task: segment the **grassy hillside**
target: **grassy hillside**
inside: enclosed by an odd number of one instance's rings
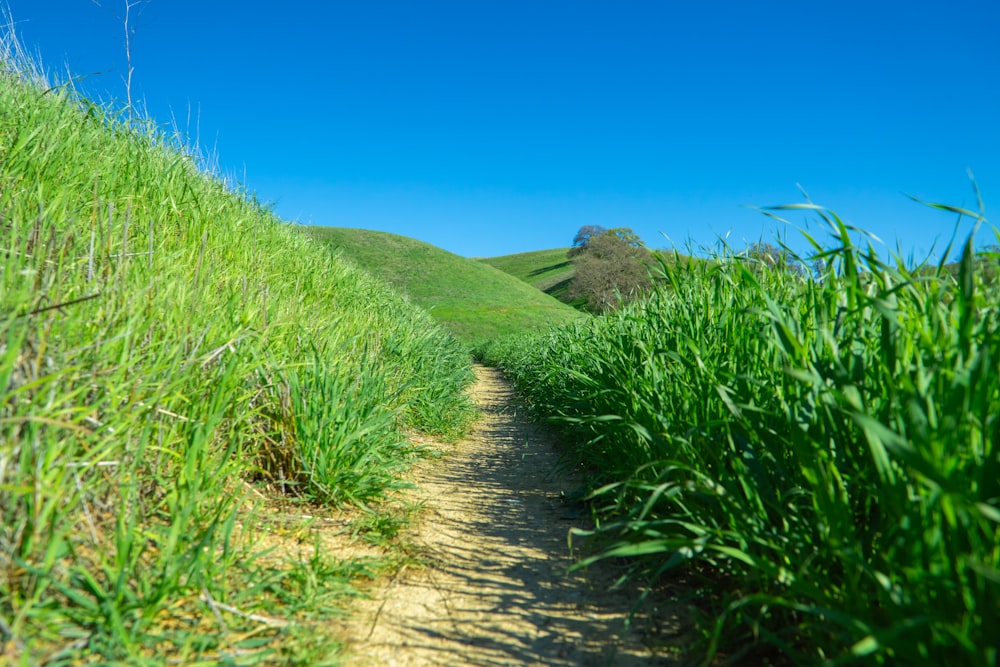
[[[569,287],[574,275],[574,265],[567,255],[569,248],[556,248],[481,259],[479,261],[509,274],[566,304],[586,312],[586,297],[569,298]],[[687,256],[678,254],[670,251],[654,250],[652,254],[670,266],[678,262],[683,266],[691,259]]]
[[[582,315],[570,307],[499,270],[477,261],[461,257],[412,238],[381,232],[346,228],[312,227],[306,230],[312,236],[364,268],[388,281],[410,297],[413,302],[428,310],[435,320],[466,342],[473,345],[501,336],[563,324],[580,319]]]
[[[462,390],[473,377],[465,347],[387,285],[349,264],[197,167],[197,161],[151,124],[125,120],[47,82],[8,45],[0,60],[0,491],[0,662],[78,664],[80,660],[153,664],[325,664],[336,648],[310,626],[334,613],[357,567],[317,548],[309,557],[264,553],[283,530],[308,535],[294,517],[276,523],[259,509],[273,503],[370,503],[393,486],[414,452],[403,432],[462,433],[473,413]]]
[[[480,261],[513,276],[566,303],[570,302],[567,296],[568,287],[573,275],[573,265],[566,255],[570,248],[557,248],[481,259]]]

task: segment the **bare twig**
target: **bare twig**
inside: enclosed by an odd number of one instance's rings
[[[230,340],[208,353],[201,363],[203,368],[209,365],[223,353],[227,349],[234,354],[236,351],[233,345],[246,337],[243,335]]]
[[[126,89],[127,112],[131,117],[133,113],[132,81],[134,72],[133,59],[133,40],[134,28],[132,24],[132,10],[144,4],[144,0],[124,0],[124,15],[120,16],[112,11],[107,10],[122,24],[125,34],[126,75],[123,77]],[[97,0],[90,0],[93,4],[103,9],[107,9]]]
[[[154,412],[174,418],[184,422],[194,422],[195,420],[159,407],[152,408]],[[135,405],[146,408],[150,408],[151,406],[138,400]]]
[[[120,461],[98,461],[96,462],[75,462],[67,463],[66,467],[71,469],[96,467],[100,468],[105,467],[112,467],[120,465]]]
[[[29,312],[28,315],[35,315],[52,310],[59,309],[97,298],[101,296],[100,292],[57,304],[36,309]]]
[[[203,590],[202,599],[213,608],[213,611],[220,609],[236,615],[271,627],[280,628],[284,628],[290,625],[288,621],[281,619],[277,619],[255,614],[246,613],[232,606],[219,602],[213,600],[207,591]]]
[[[218,604],[217,604],[204,587],[202,589],[202,599],[208,604],[223,630],[223,631],[228,632],[228,627],[219,610]]]

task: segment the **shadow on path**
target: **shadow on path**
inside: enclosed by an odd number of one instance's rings
[[[558,467],[558,454],[543,432],[517,413],[517,396],[497,370],[477,366],[478,382],[472,391],[483,416],[469,439],[455,446],[440,460],[422,462],[414,471],[418,487],[412,499],[425,504],[409,538],[431,562],[427,568],[405,569],[357,608],[347,634],[351,665],[671,665],[644,643],[640,630],[653,621],[637,613],[631,630],[625,626],[635,594],[607,590],[615,575],[596,565],[587,573],[566,573],[572,561],[566,538],[571,527],[588,527],[561,498],[560,492],[570,493],[579,485]],[[668,615],[656,613],[658,623]]]

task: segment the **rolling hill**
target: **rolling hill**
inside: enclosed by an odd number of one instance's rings
[[[416,304],[428,310],[436,321],[466,343],[474,345],[502,336],[566,323],[585,316],[580,312],[512,275],[487,263],[462,257],[418,240],[390,233],[350,228],[306,227],[305,232],[369,272],[389,282]]]
[[[567,255],[569,248],[557,248],[479,259],[478,261],[507,273],[570,306],[587,313],[586,298],[570,298],[569,288],[574,275],[574,265]],[[677,255],[667,250],[653,250],[653,257],[670,265],[678,261],[684,266],[691,258],[686,255]],[[658,268],[654,265],[651,269],[655,272]]]
[[[556,248],[481,259],[479,261],[507,273],[563,302],[575,307],[579,305],[568,297],[568,289],[574,273],[574,266],[567,256],[568,248]]]

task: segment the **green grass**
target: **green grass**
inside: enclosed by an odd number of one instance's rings
[[[403,434],[411,430],[459,436],[474,415],[463,388],[473,379],[468,350],[404,297],[273,216],[266,207],[199,168],[199,158],[185,151],[180,140],[144,121],[125,119],[45,80],[8,37],[0,62],[0,527],[0,641],[6,661],[23,664],[74,664],[84,661],[156,664],[317,664],[330,662],[337,648],[321,629],[323,619],[339,612],[352,578],[365,575],[367,566],[318,552],[308,560],[292,560],[264,552],[261,494],[289,502],[373,504],[398,484],[398,472],[416,452]]]
[[[432,317],[459,338],[472,346],[495,338],[567,323],[582,318],[580,313],[503,272],[477,261],[461,257],[412,238],[381,232],[345,228],[314,227],[306,229],[309,234],[352,261],[396,286],[416,304],[428,310]]]
[[[574,273],[574,267],[567,255],[569,248],[556,248],[481,259],[479,261],[507,273],[565,303],[574,305],[567,295],[568,289]]]
[[[755,265],[723,248],[713,262],[664,263],[659,289],[647,300],[550,334],[495,342],[484,350],[486,360],[502,366],[541,417],[551,418],[562,432],[576,462],[589,474],[603,557],[631,558],[635,577],[668,578],[681,568],[704,588],[695,596],[701,614],[692,657],[707,664],[717,655],[738,664],[818,664],[997,665],[1000,616],[1000,286],[982,271],[970,235],[956,276],[942,266],[887,266],[870,248],[853,245],[848,229],[835,214],[806,204],[826,222],[833,242],[814,249],[828,264],[816,280]],[[964,212],[981,224],[982,214]]]

